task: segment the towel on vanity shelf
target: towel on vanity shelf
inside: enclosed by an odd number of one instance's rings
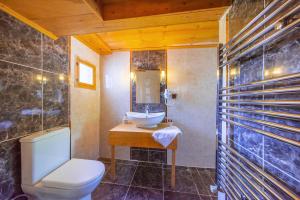
[[[167,127],[156,131],[154,132],[153,132],[152,136],[155,140],[156,141],[165,147],[166,147],[175,139],[178,134],[182,134],[182,132],[178,127],[174,126],[169,126],[171,127]]]

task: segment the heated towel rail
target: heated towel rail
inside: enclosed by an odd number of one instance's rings
[[[300,148],[299,137],[287,137],[283,134],[278,134],[270,129],[286,131],[292,134],[300,134],[300,128],[281,123],[284,120],[293,120],[300,121],[300,114],[294,113],[287,111],[275,111],[264,109],[264,106],[271,106],[275,107],[282,106],[300,106],[300,100],[290,100],[270,98],[264,98],[265,96],[276,95],[286,95],[300,93],[300,86],[296,84],[284,84],[287,83],[300,83],[300,73],[296,73],[238,85],[230,85],[230,71],[232,64],[245,56],[250,54],[259,48],[269,44],[274,40],[281,39],[288,33],[295,31],[300,28],[300,1],[294,0],[274,0],[242,29],[226,44],[219,47],[219,76],[224,73],[222,85],[219,81],[218,88],[218,119],[220,124],[224,123],[226,125],[219,132],[225,133],[225,139],[220,136],[218,137],[217,154],[217,181],[219,186],[227,195],[228,199],[300,199],[300,197],[285,184],[274,177],[255,164],[230,145],[233,143],[229,136],[230,126],[240,127],[271,138]],[[275,122],[266,120],[269,117],[280,119]],[[250,114],[261,116],[259,119],[246,116]],[[241,105],[253,106],[251,108],[247,107],[241,107]],[[255,126],[249,125],[249,122],[256,125]]]

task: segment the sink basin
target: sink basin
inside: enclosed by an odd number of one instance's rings
[[[156,127],[159,123],[161,123],[165,116],[165,112],[154,113],[150,113],[146,114],[147,113],[132,112],[128,112],[126,113],[128,120],[135,122],[134,123],[138,126],[136,127],[145,128],[152,128]]]

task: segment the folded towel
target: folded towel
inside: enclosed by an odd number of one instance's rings
[[[174,126],[169,126],[171,127],[168,127],[158,130],[154,132],[153,132],[152,136],[154,139],[154,140],[158,142],[166,148],[176,137],[178,134],[182,134],[182,132],[178,127]]]

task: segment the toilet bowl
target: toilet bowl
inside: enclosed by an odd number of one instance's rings
[[[69,159],[70,143],[70,131],[68,127],[47,132],[46,134],[41,132],[32,135],[21,139],[21,151],[22,173],[22,182],[21,186],[24,193],[30,196],[31,199],[44,200],[91,200],[91,194],[102,180],[105,170],[104,164],[98,161],[93,160],[75,159]]]

